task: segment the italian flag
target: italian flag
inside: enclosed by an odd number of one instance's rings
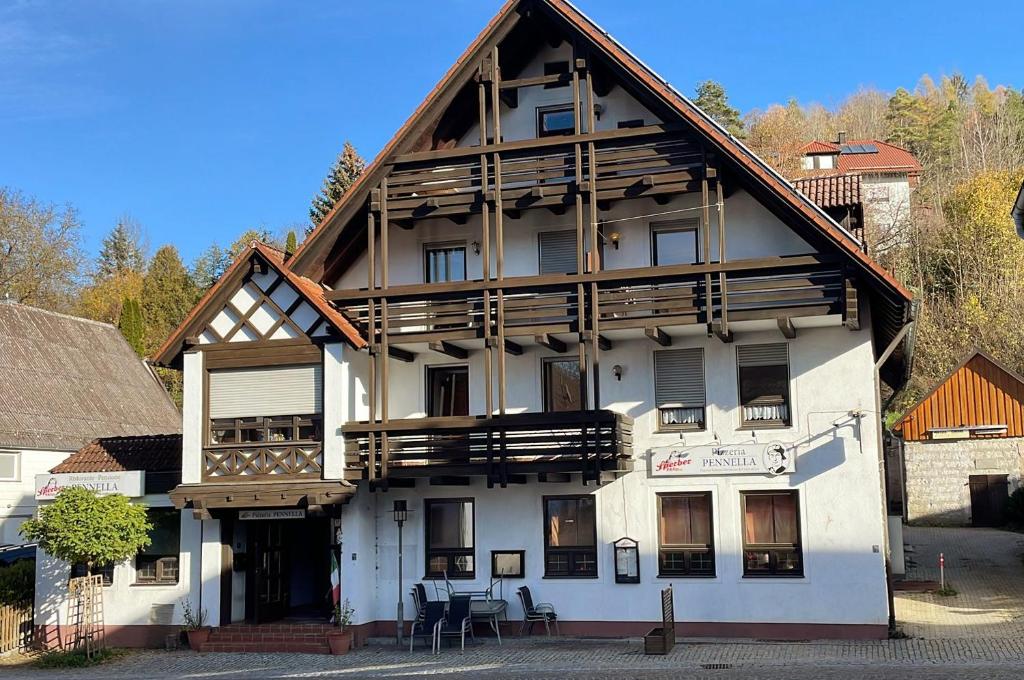
[[[331,550],[331,592],[333,604],[337,606],[340,602],[341,593],[340,572],[337,550]]]

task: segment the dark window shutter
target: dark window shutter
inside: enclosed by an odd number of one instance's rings
[[[539,233],[540,263],[540,274],[577,274],[577,257],[576,232],[572,230],[567,231],[543,232]]]
[[[655,361],[655,389],[657,406],[704,407],[706,400],[703,349],[699,348],[658,351],[654,353]]]
[[[753,345],[737,346],[738,365],[742,367],[788,365],[788,349],[786,343],[774,343],[776,344]]]

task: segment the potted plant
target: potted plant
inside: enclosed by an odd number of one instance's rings
[[[342,655],[347,654],[352,645],[353,636],[352,631],[348,629],[355,611],[350,605],[349,600],[345,599],[343,603],[335,604],[333,620],[334,626],[327,634],[328,641],[332,655]]]
[[[194,650],[199,651],[200,647],[207,641],[211,633],[210,627],[205,625],[207,616],[207,612],[204,608],[197,611],[192,609],[190,601],[186,598],[182,598],[181,601],[184,623],[184,629],[187,636],[189,647]]]

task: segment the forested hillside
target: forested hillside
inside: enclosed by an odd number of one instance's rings
[[[914,191],[910,216],[899,224],[899,234],[867,233],[871,253],[913,291],[919,303],[914,372],[910,386],[893,403],[895,413],[907,406],[950,369],[973,346],[979,346],[1024,373],[1024,241],[1016,237],[1009,212],[1024,175],[1024,95],[1004,86],[991,87],[980,77],[972,83],[957,75],[934,80],[926,76],[912,89],[856,91],[833,110],[817,104],[791,101],[742,114],[729,105],[725,88],[715,82],[702,83],[697,90],[697,103],[787,177],[798,174],[799,146],[812,139],[834,140],[842,130],[851,139],[882,139],[911,150],[924,166],[919,185]],[[173,243],[159,246],[151,254],[144,226],[127,216],[118,221],[104,240],[96,262],[83,258],[79,222],[73,207],[57,208],[41,197],[24,196],[14,187],[0,189],[0,297],[116,323],[141,356],[150,356],[247,243],[255,237],[292,251],[304,232],[325,215],[363,169],[363,160],[347,142],[310,206],[311,225],[246,230],[231,246],[210,245],[194,262],[185,265]],[[180,392],[179,376],[164,370],[164,379],[176,397]]]

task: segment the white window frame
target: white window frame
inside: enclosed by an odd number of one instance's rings
[[[0,477],[0,482],[21,482],[21,452],[12,450],[0,450],[0,457],[9,456],[13,457],[14,461],[14,473],[13,477]]]

